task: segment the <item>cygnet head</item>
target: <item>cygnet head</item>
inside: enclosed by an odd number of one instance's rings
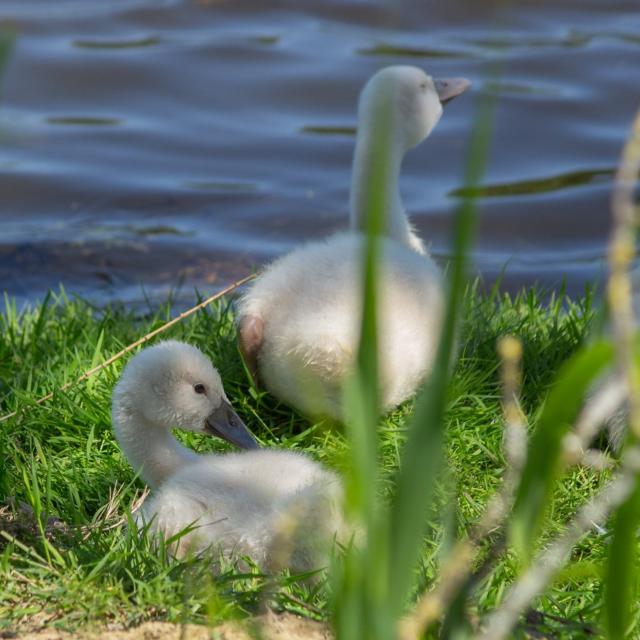
[[[437,80],[426,74],[422,69],[412,66],[391,66],[382,69],[371,77],[361,92],[359,104],[359,125],[362,129],[375,128],[384,124],[379,121],[383,118],[390,118],[395,140],[405,151],[417,145],[427,137],[442,116],[442,105],[461,93],[470,86],[470,82],[463,78],[454,78]]]
[[[252,435],[233,409],[225,394],[220,376],[209,360],[196,347],[176,341],[166,341],[141,351],[127,364],[114,391],[114,406],[142,416],[148,423],[169,429],[176,427],[186,430],[219,436],[241,448],[256,448],[257,444]]]

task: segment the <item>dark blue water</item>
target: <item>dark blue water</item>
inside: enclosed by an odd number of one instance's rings
[[[2,0],[0,24],[15,35],[3,77],[0,101],[0,281],[4,290],[24,303],[59,285],[97,301],[141,299],[143,291],[161,297],[181,283],[185,294],[211,290],[306,241],[346,226],[349,179],[357,96],[365,80],[383,64],[417,64],[434,76],[467,76],[474,89],[450,104],[431,138],[407,157],[402,180],[404,199],[417,227],[438,259],[447,260],[452,214],[460,198],[465,155],[479,95],[487,91],[499,99],[487,176],[480,192],[481,218],[474,266],[490,282],[504,270],[504,286],[512,289],[537,282],[556,288],[564,279],[573,293],[602,274],[610,223],[609,202],[613,172],[633,114],[640,105],[640,8],[636,0],[500,2],[493,11],[475,0],[450,2],[404,1],[265,2],[202,0]],[[505,63],[501,78],[488,78],[485,71],[498,59]]]

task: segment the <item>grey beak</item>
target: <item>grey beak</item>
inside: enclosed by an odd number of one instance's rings
[[[445,79],[434,79],[435,87],[441,103],[444,104],[448,102],[465,91],[471,85],[470,81],[464,78],[449,78]]]
[[[253,449],[260,448],[254,437],[226,400],[223,400],[220,406],[207,417],[205,424],[205,431],[211,435],[218,436],[242,449]]]

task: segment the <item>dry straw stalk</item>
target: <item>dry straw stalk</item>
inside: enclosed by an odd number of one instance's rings
[[[0,423],[18,415],[30,407],[43,404],[52,398],[58,393],[63,392],[95,375],[116,361],[120,358],[191,315],[201,310],[213,302],[238,288],[255,277],[254,273],[231,284],[163,325],[147,334],[123,349],[99,365],[91,369],[86,371],[76,379],[65,384],[56,390],[49,393],[35,401],[33,405],[28,405],[5,415],[0,418]]]

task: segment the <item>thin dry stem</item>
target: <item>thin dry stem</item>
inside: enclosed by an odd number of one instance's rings
[[[97,530],[104,531],[109,531],[121,527],[127,523],[129,515],[134,514],[142,505],[151,491],[146,485],[142,491],[136,491],[132,504],[126,515],[124,514],[118,515],[120,500],[124,487],[116,485],[109,490],[109,497],[107,503],[100,508],[91,524],[80,527],[84,540],[88,539],[93,531]]]
[[[635,118],[630,135],[625,145],[620,164],[617,171],[612,200],[614,226],[609,249],[610,276],[607,290],[611,316],[614,342],[616,350],[616,363],[618,371],[626,386],[629,411],[629,423],[631,432],[636,439],[640,439],[640,382],[633,361],[633,340],[635,329],[632,299],[632,285],[630,275],[630,267],[635,254],[635,239],[637,218],[634,197],[634,188],[640,168],[640,110]]]
[[[260,611],[266,614],[270,609],[270,602],[276,594],[278,586],[275,574],[288,566],[292,557],[295,536],[297,535],[301,521],[305,514],[304,504],[300,503],[291,504],[276,520],[274,537],[269,547],[269,577],[262,591],[259,606]]]
[[[587,531],[602,524],[614,510],[624,502],[634,489],[637,475],[640,471],[640,444],[634,444],[625,451],[620,471],[606,487],[580,509],[567,526],[563,534],[556,538],[553,543],[537,556],[531,566],[510,589],[499,609],[489,616],[481,633],[476,636],[477,640],[499,640],[508,637],[522,613],[530,604],[533,599],[540,594],[556,572],[566,563],[572,548]]]
[[[63,392],[76,385],[86,380],[107,367],[129,352],[153,338],[191,315],[204,308],[213,302],[241,286],[255,277],[254,273],[239,280],[219,291],[215,294],[156,329],[152,331],[126,347],[99,365],[85,372],[76,379],[63,385],[56,390],[49,393],[37,400],[32,404],[0,417],[0,423],[18,415],[31,407],[42,404],[53,398],[55,394]]]
[[[464,583],[471,574],[480,542],[488,536],[501,530],[512,502],[515,488],[519,480],[526,456],[526,429],[519,401],[521,378],[522,344],[515,337],[503,337],[498,344],[498,352],[501,358],[502,402],[505,427],[504,436],[504,449],[506,468],[501,488],[493,495],[479,521],[471,531],[468,538],[457,543],[442,566],[438,585],[419,599],[413,612],[400,622],[399,635],[402,640],[412,640],[421,636],[422,631],[442,616]]]
[[[563,443],[564,459],[565,464],[574,464],[580,461],[584,451],[590,444],[605,424],[607,419],[622,405],[626,396],[626,390],[617,377],[611,377],[598,386],[597,390],[586,401],[573,429],[565,438]]]
[[[601,527],[608,517],[632,492],[640,472],[640,386],[633,360],[633,339],[635,327],[631,294],[632,289],[629,271],[634,256],[636,220],[636,208],[634,202],[634,187],[640,167],[640,110],[634,120],[631,133],[625,145],[616,178],[612,201],[614,224],[609,252],[610,274],[608,284],[608,294],[616,355],[616,363],[628,403],[631,430],[635,441],[623,454],[620,470],[609,484],[581,508],[568,524],[564,532],[545,550],[538,554],[531,566],[512,586],[500,607],[490,615],[480,634],[476,637],[480,640],[499,640],[511,633],[523,611],[536,596],[540,594],[556,572],[564,565],[573,546],[592,527]],[[596,419],[611,401],[611,393],[604,387],[592,400],[589,413],[583,412],[575,430],[565,438],[563,445],[565,462],[584,458],[583,450],[589,444],[587,439],[597,432]]]
[[[519,339],[511,336],[504,336],[498,343],[498,351],[502,361],[501,377],[502,381],[503,411],[505,422],[504,440],[503,444],[505,457],[507,464],[504,481],[512,490],[520,475],[526,458],[527,436],[524,416],[519,403],[519,396],[522,379],[522,344]]]

